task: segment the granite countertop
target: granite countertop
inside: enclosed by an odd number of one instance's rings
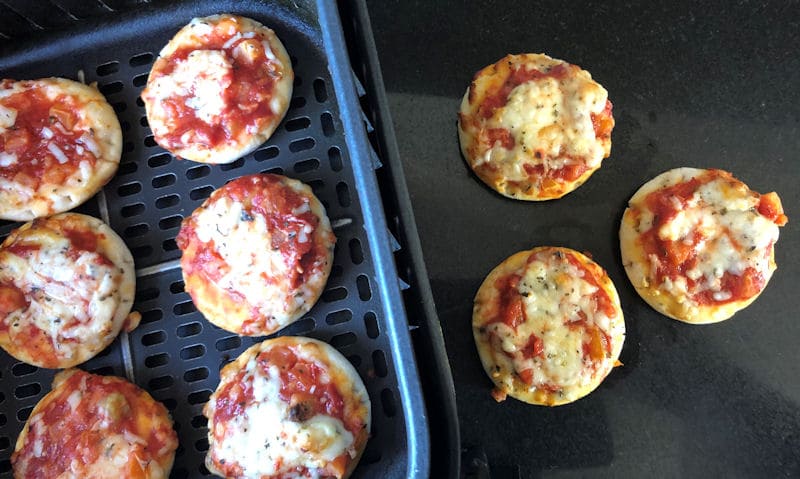
[[[793,305],[800,282],[800,264],[790,250],[800,246],[800,10],[799,2],[573,2],[444,2],[393,0],[368,3],[396,133],[455,382],[462,444],[484,449],[496,478],[519,472],[522,477],[771,477],[800,475],[800,321]],[[757,192],[778,191],[789,219],[775,250],[778,269],[761,298],[727,322],[705,326],[686,325],[659,315],[640,300],[621,266],[617,230],[628,198],[646,181],[664,171],[681,166],[726,168]],[[498,405],[490,396],[491,383],[481,368],[471,334],[472,298],[485,275],[509,254],[538,245],[558,245],[589,252],[609,273],[621,296],[627,328],[622,363],[594,393],[570,405],[553,408],[534,407],[512,399]],[[468,169],[459,151],[455,112],[473,73],[509,53],[542,52],[584,67],[609,91],[616,119],[611,156],[584,186],[560,200],[534,204],[505,199],[484,186]]]

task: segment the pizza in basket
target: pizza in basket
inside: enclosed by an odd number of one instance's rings
[[[787,222],[779,197],[775,192],[762,195],[752,191],[728,172],[716,169],[677,168],[663,173],[646,183],[633,195],[623,216],[620,229],[621,256],[627,275],[640,296],[657,311],[672,318],[689,323],[713,323],[727,319],[754,301],[765,288],[775,269],[774,247],[779,235],[779,227]]]
[[[177,33],[161,51],[153,66],[142,94],[150,127],[158,144],[177,156],[200,162],[218,164],[229,163],[253,151],[271,136],[287,111],[292,93],[294,76],[290,59],[283,45],[272,30],[251,19],[227,14],[194,19]]]
[[[54,378],[52,391],[43,397],[34,408],[17,440],[11,460],[14,478],[105,479],[165,479],[169,477],[178,443],[167,409],[146,392],[122,378],[90,374],[77,369],[70,369],[59,373]]]
[[[334,348],[318,340],[296,337],[278,337],[252,346],[221,370],[221,382],[202,411],[208,419],[208,452],[205,465],[211,472],[227,478],[346,478],[352,473],[365,447],[370,431],[370,401],[363,383],[352,365]]]
[[[43,368],[67,368],[86,361],[107,347],[123,327],[130,332],[138,323],[139,314],[130,314],[135,292],[134,263],[130,252],[120,237],[99,219],[76,213],[64,213],[46,218],[41,218],[25,224],[11,233],[0,246],[0,346],[17,359]]]
[[[461,103],[458,124],[459,139],[464,157],[477,176],[490,187],[505,196],[521,200],[536,201],[559,198],[572,191],[586,181],[601,165],[602,160],[610,155],[612,130],[614,126],[611,103],[606,90],[592,79],[591,75],[577,66],[540,54],[509,55],[476,73]]]
[[[120,125],[112,108],[96,88],[62,78],[47,78],[27,81],[0,80],[0,218],[17,221],[25,221],[66,211],[82,203],[99,191],[116,172],[120,161],[122,142]]]
[[[176,241],[182,252],[181,265],[185,286],[199,311],[211,322],[222,328],[242,335],[255,336],[271,334],[293,322],[309,311],[321,295],[331,270],[335,238],[324,208],[308,186],[297,180],[274,174],[255,174],[241,177],[214,191],[209,198],[184,221]]]
[[[553,406],[570,403],[594,391],[617,363],[624,342],[625,326],[617,292],[605,271],[585,255],[566,248],[554,247],[539,247],[514,254],[492,270],[482,284],[475,298],[473,314],[473,333],[483,367],[496,386],[492,393],[497,402],[509,396],[531,404]]]

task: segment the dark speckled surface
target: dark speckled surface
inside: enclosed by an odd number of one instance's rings
[[[463,444],[483,447],[496,474],[518,464],[522,477],[800,477],[800,320],[796,307],[800,268],[795,252],[800,245],[800,8],[799,2],[701,2],[683,5],[673,2],[575,2],[534,2],[374,1],[369,6],[394,123],[455,381]],[[778,271],[757,302],[724,323],[706,326],[688,326],[656,314],[634,293],[620,263],[617,228],[628,197],[643,183],[664,170],[681,166],[725,168],[758,192],[778,191],[790,220],[777,244]],[[470,329],[472,298],[484,276],[500,261],[516,251],[545,243],[589,251],[608,271],[621,294],[628,334],[621,358],[625,366],[614,371],[597,391],[576,403],[552,409],[531,406],[512,400],[497,405],[489,396],[490,382],[481,370]],[[509,53],[541,52],[581,65],[609,90],[616,120],[611,156],[586,184],[560,200],[535,204],[506,200],[482,185],[468,170],[459,152],[455,123],[460,98],[475,71]]]

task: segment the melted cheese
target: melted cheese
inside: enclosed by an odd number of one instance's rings
[[[10,128],[15,125],[17,114],[17,110],[13,108],[7,107],[0,104],[0,133],[3,133],[6,128]]]
[[[352,454],[354,438],[339,419],[320,414],[301,422],[289,420],[289,405],[279,398],[280,382],[279,372],[274,365],[266,371],[256,366],[255,356],[247,364],[243,381],[252,381],[253,399],[241,414],[236,416],[227,424],[216,423],[217,431],[224,431],[224,435],[216,450],[216,459],[239,463],[243,470],[243,477],[254,477],[271,476],[300,467],[305,467],[311,470],[324,468],[326,463],[347,452]]]
[[[8,167],[13,165],[18,162],[18,157],[12,153],[8,153],[4,151],[0,151],[0,167]]]

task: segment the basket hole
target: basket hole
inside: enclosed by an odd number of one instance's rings
[[[195,450],[199,452],[205,452],[208,450],[209,444],[208,446],[208,441],[206,437],[205,437],[198,440],[194,443]]]
[[[333,147],[328,150],[328,156],[331,168],[334,171],[341,171],[343,167],[342,161],[341,152],[338,147]]]
[[[149,122],[146,116],[142,116],[139,121],[140,125],[143,127],[148,128],[149,126]]]
[[[328,98],[328,94],[325,82],[321,79],[316,79],[313,83],[314,95],[317,102],[321,103],[325,102]]]
[[[207,165],[199,165],[186,170],[186,175],[187,179],[193,180],[195,179],[202,178],[209,175],[211,171],[210,167]]]
[[[40,384],[36,383],[32,383],[24,385],[15,388],[14,394],[17,399],[21,399],[31,397],[36,395],[40,393],[42,389]]]
[[[129,238],[141,236],[145,234],[149,231],[149,225],[142,223],[128,227],[124,231],[124,236]]]
[[[159,229],[164,230],[169,230],[178,227],[181,223],[184,218],[180,215],[176,215],[161,219],[159,222]]]
[[[118,195],[122,197],[129,196],[141,192],[142,188],[141,183],[137,182],[134,182],[122,185],[117,189]]]
[[[163,331],[156,331],[144,335],[141,339],[141,343],[145,346],[149,346],[156,345],[160,344],[166,341],[166,333]]]
[[[141,97],[137,97],[135,101],[138,107],[143,108],[144,108],[144,103]]]
[[[114,110],[117,114],[120,114],[127,110],[127,104],[123,102],[117,102],[111,104]]]
[[[357,288],[359,295],[359,299],[362,301],[367,301],[371,299],[372,294],[369,280],[366,275],[359,275],[356,280]]]
[[[0,437],[0,450],[4,450],[8,449],[10,445],[10,441],[9,438],[5,437]]]
[[[337,196],[339,204],[343,207],[349,207],[351,203],[351,199],[348,185],[343,182],[339,182],[336,187]]]
[[[280,151],[278,147],[274,146],[269,147],[255,152],[254,157],[256,161],[260,162],[272,159],[277,157]]]
[[[33,406],[30,406],[19,409],[17,412],[17,419],[21,422],[25,422],[28,418],[33,408]]]
[[[393,393],[390,389],[386,388],[381,391],[381,403],[383,411],[387,417],[394,417],[396,414],[396,404]]]
[[[148,160],[148,164],[151,168],[155,168],[167,165],[172,161],[172,156],[167,153],[162,153],[157,155],[151,156]]]
[[[154,57],[152,53],[146,52],[132,56],[129,60],[129,66],[135,67],[147,65],[151,63]]]
[[[280,167],[271,167],[273,168],[266,169],[261,171],[260,173],[265,174],[275,174],[279,175],[283,174],[283,169]]]
[[[200,429],[205,428],[208,426],[208,422],[207,418],[203,415],[197,415],[192,418],[191,422],[191,426],[195,429]]]
[[[202,332],[202,325],[198,322],[194,322],[182,325],[177,328],[176,333],[179,338],[184,338],[194,336]]]
[[[290,104],[289,109],[296,109],[304,107],[306,104],[306,99],[303,97],[294,97],[296,98],[292,98]]]
[[[360,367],[362,360],[360,356],[358,355],[350,355],[352,356],[347,356],[348,361],[356,368]]]
[[[186,301],[176,304],[173,308],[173,312],[178,315],[184,315],[192,313],[196,311],[196,309],[192,301]]]
[[[188,394],[188,402],[193,405],[200,404],[207,402],[212,392],[211,390],[206,389],[204,390],[198,391]]]
[[[153,188],[161,188],[172,185],[176,182],[177,176],[173,173],[169,173],[153,178],[152,183]]]
[[[367,312],[364,316],[365,327],[368,338],[374,339],[378,337],[380,333],[376,315],[372,312]]]
[[[299,162],[294,165],[294,171],[297,173],[303,173],[315,170],[319,167],[320,163],[319,160],[313,158]]]
[[[333,118],[331,114],[325,111],[320,117],[322,129],[324,136],[328,137],[332,136],[335,132],[334,124],[333,122]]]
[[[309,137],[310,138],[306,138],[293,141],[289,144],[289,148],[290,152],[295,153],[312,149],[316,143],[314,139]]]
[[[290,120],[285,123],[285,129],[290,132],[292,132],[307,128],[310,126],[310,119],[307,117],[301,117]]]
[[[167,398],[163,400],[162,401],[162,402],[167,409],[171,412],[175,410],[177,406],[177,402],[175,399],[171,398]],[[180,423],[175,423],[174,426],[177,431],[180,427]]]
[[[155,299],[159,297],[159,288],[151,287],[140,290],[136,292],[136,302],[142,302],[151,300]]]
[[[156,208],[163,209],[178,205],[180,201],[180,197],[174,194],[173,195],[169,195],[158,198],[155,203]]]
[[[123,85],[121,81],[117,81],[100,86],[100,92],[106,96],[121,92],[123,89]]]
[[[206,186],[198,188],[192,189],[189,194],[191,200],[199,200],[208,198],[213,191],[214,191],[213,187],[209,186]]]
[[[174,238],[170,239],[169,239],[162,242],[162,249],[167,252],[177,250],[178,248],[177,244]]]
[[[5,414],[0,413],[0,426],[4,426],[7,422],[7,418]]]
[[[149,245],[143,245],[137,247],[131,248],[131,252],[134,258],[142,258],[150,256],[153,252],[153,248]]]
[[[143,86],[147,83],[148,75],[147,73],[146,73],[135,76],[132,80],[132,83],[134,86],[139,87]]]
[[[145,359],[145,365],[150,368],[155,367],[163,366],[169,362],[169,355],[166,353],[161,353],[149,356]]]
[[[235,349],[241,346],[241,337],[237,336],[231,336],[229,337],[223,338],[216,341],[215,346],[217,350],[221,352],[230,350]]]
[[[364,258],[363,253],[360,242],[357,238],[353,238],[348,242],[350,254],[351,259],[354,264],[361,264]]]
[[[97,76],[106,76],[115,73],[119,71],[119,61],[112,61],[110,62],[99,65],[96,69]]]
[[[245,159],[244,157],[236,160],[230,163],[220,165],[220,169],[223,171],[229,171],[235,169],[241,168],[244,164],[245,163]]]
[[[138,163],[132,161],[121,163],[118,169],[118,175],[125,175],[135,173],[138,169]]]
[[[180,351],[180,358],[183,360],[187,360],[197,358],[203,356],[205,353],[205,346],[201,344],[185,347]]]
[[[37,371],[38,369],[37,367],[24,363],[16,363],[12,368],[12,374],[16,377],[20,377],[31,374]]]
[[[136,204],[124,206],[120,211],[121,215],[124,217],[129,217],[138,215],[145,211],[145,205],[142,203],[136,203]]]
[[[149,389],[156,390],[165,389],[170,387],[174,384],[174,379],[170,376],[162,376],[151,379],[148,383]]]
[[[149,135],[144,138],[144,145],[148,147],[153,147],[157,145],[153,135]]]
[[[185,382],[194,382],[206,379],[209,375],[209,369],[205,367],[200,367],[188,370],[185,372],[183,377]]]
[[[382,457],[380,452],[378,449],[374,448],[367,447],[359,463],[368,464],[375,464],[381,461]],[[375,437],[375,432],[372,430],[372,436]]]
[[[177,294],[185,292],[184,288],[185,284],[183,280],[177,280],[179,281],[175,281],[170,284],[170,292],[173,294]]]
[[[157,321],[163,318],[163,311],[159,309],[155,309],[141,313],[142,315],[142,320],[140,321],[140,325],[152,323]]]
[[[352,320],[352,312],[347,309],[336,311],[331,313],[326,316],[326,323],[330,325],[334,325],[343,323]]]
[[[346,298],[348,294],[347,288],[343,287],[338,287],[333,289],[325,291],[323,294],[321,299],[325,302],[332,302],[339,301]]]
[[[386,377],[388,373],[388,369],[384,352],[381,350],[375,350],[372,354],[373,368],[376,375],[381,378]]]
[[[338,349],[346,347],[356,343],[358,337],[352,332],[347,332],[332,337],[330,341],[330,345]]]

